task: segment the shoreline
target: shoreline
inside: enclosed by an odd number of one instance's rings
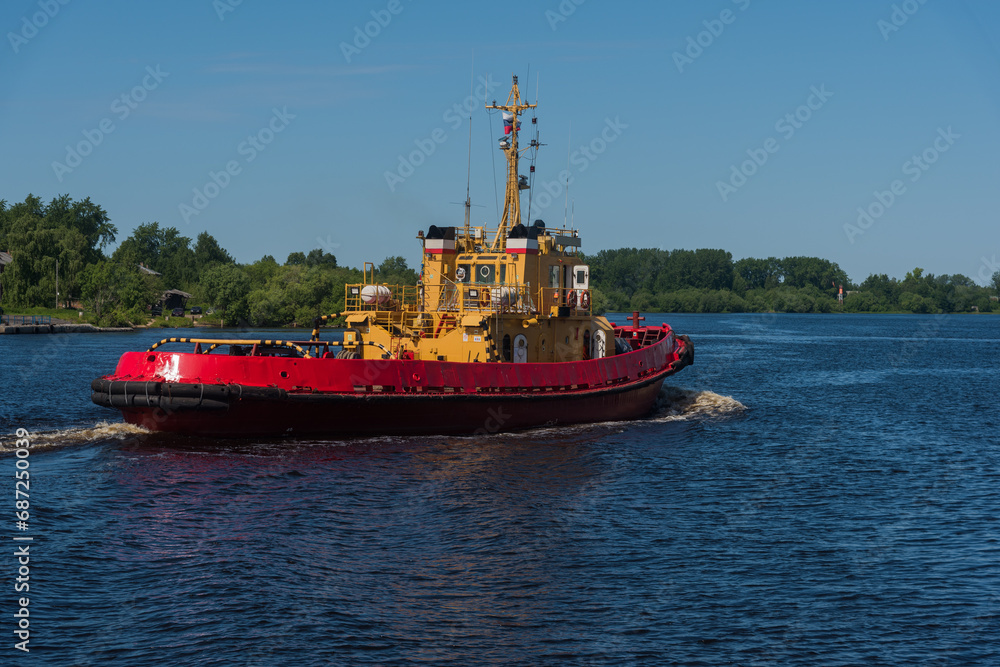
[[[82,324],[57,324],[35,325],[0,325],[0,335],[21,335],[44,334],[87,333],[124,333],[136,331],[134,327],[97,327],[88,323]]]
[[[158,327],[146,325],[135,325],[131,327],[98,327],[88,323],[76,324],[60,324],[41,325],[0,325],[0,335],[33,335],[83,333],[130,333],[141,330],[160,329],[164,331],[189,328],[221,331],[239,329],[241,327],[220,327],[213,325],[190,325],[175,327]],[[878,316],[889,315],[928,316],[964,316],[989,315],[1000,316],[1000,313],[992,312],[980,313],[972,312],[934,313],[882,312],[878,313],[864,312],[794,313],[769,311],[749,312],[730,312],[706,313],[678,312],[662,313],[649,311],[645,314],[669,316],[676,315],[803,315],[821,317],[827,315],[873,315]],[[297,329],[310,330],[308,326],[287,326],[263,327],[269,329]],[[627,315],[627,313],[605,313],[604,316],[611,315]]]

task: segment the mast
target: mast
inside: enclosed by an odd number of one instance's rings
[[[472,127],[473,117],[471,105],[470,107],[469,130],[469,142],[467,173],[467,196],[465,202],[464,233],[464,243],[470,243],[471,235],[470,223],[471,215],[471,198],[470,194],[471,178],[471,160],[472,138]],[[470,98],[474,99],[474,64],[470,76]]]
[[[520,190],[530,187],[526,182],[522,184],[518,172],[519,149],[518,138],[519,116],[524,110],[537,107],[537,104],[530,104],[520,99],[517,75],[513,75],[512,87],[505,105],[497,105],[495,99],[493,105],[487,105],[486,109],[498,109],[510,115],[503,120],[511,125],[511,130],[500,139],[500,147],[506,155],[508,166],[504,211],[503,216],[490,252],[503,252],[506,247],[506,238],[511,228],[521,223]]]

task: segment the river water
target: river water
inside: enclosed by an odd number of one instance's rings
[[[657,413],[642,421],[479,437],[382,438],[352,441],[220,441],[145,433],[90,402],[90,380],[112,370],[121,352],[145,347],[166,335],[161,331],[98,335],[0,336],[0,473],[5,547],[0,552],[0,664],[65,665],[577,664],[808,665],[1000,663],[1000,430],[1000,319],[988,316],[647,315],[650,324],[665,320],[696,342],[696,364],[670,379]],[[31,431],[29,530],[15,530],[14,436],[17,427]],[[14,649],[19,597],[30,598],[30,654]],[[30,544],[30,592],[15,593],[16,546]]]

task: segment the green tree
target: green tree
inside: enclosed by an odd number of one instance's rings
[[[902,309],[918,314],[923,314],[931,312],[933,308],[932,302],[919,294],[912,292],[904,292],[900,298],[900,305]]]
[[[45,208],[44,215],[57,226],[75,230],[82,235],[85,240],[86,254],[82,259],[84,263],[91,263],[101,258],[103,249],[114,242],[118,230],[111,222],[105,210],[87,198],[81,201],[74,201],[67,195],[62,195],[53,199]]]
[[[99,324],[103,326],[117,326],[143,322],[146,318],[145,309],[155,298],[158,292],[156,285],[151,276],[142,274],[132,263],[125,263],[112,260],[102,261],[85,267],[81,280],[83,300],[87,307],[96,317]]]
[[[415,285],[418,278],[417,272],[408,267],[404,257],[400,256],[388,257],[378,266],[375,272],[375,282],[382,283],[387,283],[393,285]]]
[[[209,268],[202,274],[199,284],[200,292],[209,303],[220,310],[226,323],[236,324],[249,319],[249,304],[248,299],[251,289],[251,283],[246,273],[240,268],[233,264],[218,264]]]
[[[748,289],[770,289],[778,286],[782,278],[782,271],[779,261],[775,257],[765,259],[747,258],[736,261],[734,267],[735,273],[742,278]]]
[[[116,261],[140,263],[162,274],[164,284],[169,288],[190,288],[198,282],[198,273],[194,252],[190,247],[191,239],[184,236],[174,227],[160,227],[157,222],[140,224],[126,240],[122,243],[112,256]]]
[[[271,255],[266,255],[258,261],[243,267],[254,289],[263,288],[274,275],[282,268]]]
[[[162,241],[162,233],[157,222],[143,223],[137,226],[131,235],[122,242],[116,250],[112,257],[117,261],[133,261],[144,264],[155,270],[159,260]]]
[[[334,268],[337,266],[336,257],[330,253],[326,253],[321,249],[312,249],[305,258],[304,262],[307,267],[320,266]]]
[[[224,249],[220,246],[216,239],[207,232],[203,232],[197,236],[193,251],[195,267],[199,274],[214,264],[230,264],[234,263],[232,256]]]
[[[106,213],[88,199],[75,202],[66,195],[55,198],[47,206],[35,195],[28,195],[25,201],[9,207],[5,201],[0,206],[0,247],[10,252],[14,261],[5,271],[5,302],[15,307],[51,306],[55,303],[56,285],[56,266],[58,261],[59,292],[65,301],[79,295],[81,273],[86,265],[103,259],[102,247],[113,240],[117,230],[111,225]]]
[[[813,286],[823,291],[829,291],[834,294],[840,285],[850,286],[847,274],[836,264],[824,259],[813,257],[786,257],[780,261],[783,278],[782,283],[792,287],[800,287]]]

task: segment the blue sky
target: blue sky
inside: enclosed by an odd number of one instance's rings
[[[615,2],[596,0],[484,3],[377,0],[351,3],[179,0],[170,3],[66,0],[7,0],[0,8],[0,124],[0,198],[88,196],[107,209],[123,240],[139,223],[157,221],[192,237],[207,229],[242,263],[322,246],[350,266],[398,254],[419,265],[416,232],[430,225],[461,224],[469,148],[467,102],[473,70],[479,92],[504,101],[514,72],[533,99],[538,89],[541,142],[531,216],[560,224],[565,216],[560,172],[572,174],[570,196],[587,253],[614,247],[724,248],[737,257],[812,255],[836,261],[857,282],[876,271],[900,277],[917,265],[934,274],[961,273],[978,280],[1000,268],[996,218],[1000,144],[1000,4],[986,0]],[[472,115],[473,222],[497,224],[493,169],[503,174],[502,154],[495,148],[502,121],[485,113],[479,94]]]

